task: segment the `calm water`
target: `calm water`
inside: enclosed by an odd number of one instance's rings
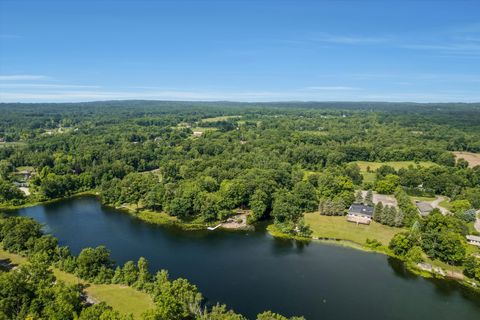
[[[102,207],[94,197],[83,197],[19,210],[15,214],[32,217],[45,225],[45,230],[57,236],[62,245],[68,245],[76,255],[82,248],[89,246],[107,245],[118,264],[144,256],[149,260],[153,271],[163,268],[168,270],[173,277],[184,277],[195,283],[210,302],[220,301],[237,311],[251,317],[267,308],[288,315],[303,315],[308,319],[383,319],[439,319],[480,319],[480,297],[471,294],[453,282],[428,280],[414,276],[405,271],[401,263],[382,255],[363,252],[347,248],[315,243],[303,244],[292,241],[274,239],[263,231],[244,233],[236,233],[219,231],[186,232],[147,224],[113,209]]]

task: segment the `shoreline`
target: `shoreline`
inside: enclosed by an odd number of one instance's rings
[[[139,210],[132,208],[127,205],[117,206],[102,203],[100,200],[100,193],[95,189],[76,193],[60,198],[50,199],[42,201],[27,202],[20,205],[14,205],[0,206],[0,210],[11,211],[32,207],[40,205],[44,205],[83,196],[92,196],[97,198],[102,206],[115,209],[138,219],[146,223],[170,227],[174,227],[186,231],[196,231],[207,230],[208,227],[213,227],[226,222],[217,220],[210,222],[197,221],[193,220],[193,222],[182,221],[175,217],[171,216],[164,212],[153,211],[146,209],[139,209]],[[226,231],[251,231],[254,227],[248,224],[246,227],[242,226],[237,228],[219,226],[219,229]]]
[[[327,245],[332,245],[346,247],[370,253],[379,253],[398,260],[402,262],[408,271],[418,276],[425,278],[433,278],[454,281],[475,292],[480,294],[480,283],[472,279],[468,278],[461,280],[457,278],[448,276],[445,274],[455,274],[455,270],[434,266],[431,271],[425,270],[414,264],[407,262],[404,258],[394,255],[386,246],[372,247],[347,239],[312,237],[302,237],[283,233],[275,227],[273,223],[266,226],[265,231],[271,236],[275,238],[294,240],[304,242],[312,242],[321,243]],[[202,222],[187,222],[179,220],[175,217],[170,216],[164,212],[158,212],[144,209],[138,210],[125,206],[119,207],[100,203],[103,206],[115,209],[129,215],[146,223],[152,224],[164,227],[173,227],[185,232],[192,231],[206,231],[209,226],[214,226],[222,223],[222,221],[216,221],[208,223]],[[0,207],[0,210],[14,210],[52,203],[83,196],[93,196],[99,198],[99,193],[94,190],[89,190],[70,195],[66,197],[37,202],[32,202],[16,206]],[[219,227],[223,231],[236,232],[252,230],[249,228],[236,228],[238,229]],[[434,271],[439,269],[443,271],[444,275]]]
[[[454,281],[464,287],[480,295],[480,282],[462,275],[465,279],[459,279],[452,276],[448,276],[448,274],[455,274],[457,271],[450,269],[443,269],[443,268],[431,265],[433,267],[431,272],[420,267],[419,264],[414,264],[405,260],[405,259],[394,254],[385,246],[371,247],[346,239],[312,237],[300,237],[283,233],[276,228],[272,223],[265,228],[269,235],[276,238],[287,239],[306,242],[312,242],[321,243],[327,245],[332,245],[345,247],[370,253],[375,253],[382,254],[400,261],[404,264],[406,270],[418,276],[428,279],[436,279],[448,281]],[[444,274],[436,272],[439,268]]]

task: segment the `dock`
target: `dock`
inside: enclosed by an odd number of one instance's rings
[[[216,225],[218,226],[212,227],[207,227],[208,230],[212,231],[216,229],[222,225],[220,224]]]

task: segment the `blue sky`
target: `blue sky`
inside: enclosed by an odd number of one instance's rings
[[[480,1],[379,0],[375,1],[266,1],[200,1],[101,1],[46,1],[0,0],[0,101],[43,102],[82,101],[127,99],[268,101],[300,100],[305,101],[415,101],[419,102],[480,101]]]

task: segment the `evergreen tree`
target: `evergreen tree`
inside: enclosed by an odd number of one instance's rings
[[[373,206],[373,194],[372,190],[368,190],[365,197],[365,204],[371,206]]]
[[[112,283],[117,284],[122,284],[124,283],[124,279],[122,270],[118,265],[115,270],[115,271],[114,275],[112,279]]]
[[[363,194],[362,196],[362,192],[363,191],[359,190],[356,192],[355,199],[355,203],[359,204],[363,204],[364,203]]]
[[[389,226],[394,226],[395,222],[395,217],[396,219],[397,212],[396,208],[392,206],[388,206],[384,212],[384,224],[388,225]]]
[[[138,272],[139,274],[137,267],[134,263],[133,261],[127,261],[124,265],[123,269],[123,273],[124,283],[127,285],[132,285],[137,281],[138,277]]]
[[[383,218],[383,204],[382,202],[378,202],[375,206],[373,216],[373,220],[377,222],[381,222]]]
[[[394,226],[397,227],[402,227],[403,225],[404,215],[402,210],[397,210],[397,213],[395,217]]]
[[[151,276],[148,269],[149,269],[149,265],[147,259],[143,258],[145,257],[140,257],[137,264],[138,273],[138,277],[136,282],[135,285],[138,289],[145,289],[145,286],[147,286],[151,279]]]

